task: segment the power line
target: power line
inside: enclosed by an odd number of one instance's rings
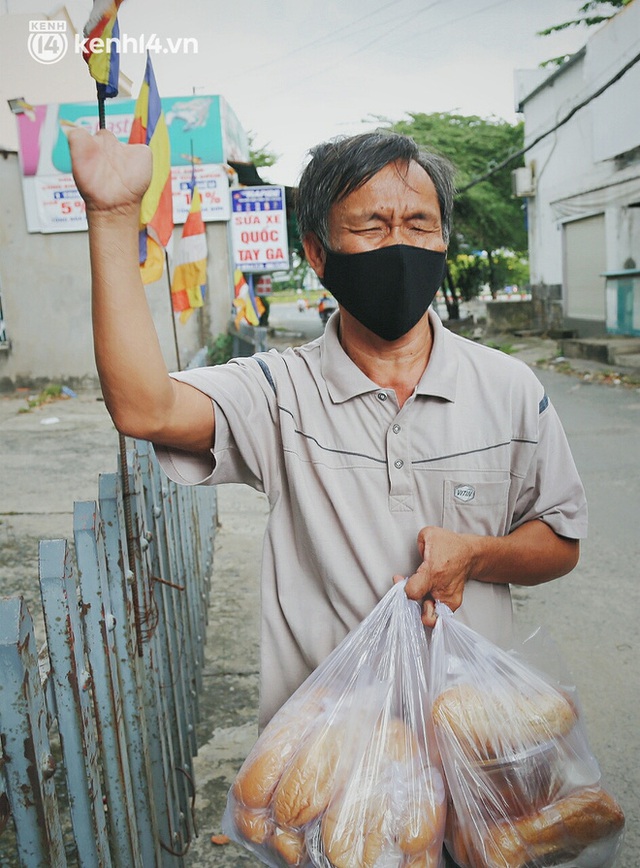
[[[550,129],[539,135],[530,143],[507,157],[498,164],[457,191],[458,196],[464,193],[474,186],[486,180],[523,155],[541,141],[567,123],[579,111],[601,95],[626,74],[640,59],[640,52],[619,70],[616,74],[597,90],[572,108],[563,118]]]
[[[391,7],[397,7],[399,0],[391,0],[391,2],[386,3],[368,12],[364,15],[326,34],[294,48],[288,52],[273,59],[266,61],[241,72],[242,75],[247,75],[266,68],[275,64],[279,65],[285,60],[303,51],[325,43],[334,41],[336,37],[344,32],[349,30],[364,21],[370,22],[367,26],[361,29],[359,32],[378,26],[377,22],[371,23],[371,18],[375,15]],[[387,22],[381,22],[383,25]]]

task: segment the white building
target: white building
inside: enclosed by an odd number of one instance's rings
[[[538,296],[562,305],[562,326],[584,336],[612,333],[640,334],[640,0],[634,0],[589,37],[584,47],[556,70],[516,71],[516,103],[525,120],[525,168],[514,171],[514,190],[527,201],[531,282]]]

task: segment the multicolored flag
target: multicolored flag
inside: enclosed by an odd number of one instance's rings
[[[253,326],[257,326],[262,315],[265,311],[265,306],[261,299],[255,295],[252,287],[247,282],[242,272],[237,268],[234,273],[234,286],[235,296],[233,304],[236,309],[235,326],[238,330],[243,319]]]
[[[190,211],[184,224],[181,238],[176,255],[171,290],[173,310],[180,313],[180,322],[185,323],[196,308],[202,307],[207,283],[207,246],[205,226],[202,217],[200,194],[192,175],[191,188],[191,200]]]
[[[123,0],[94,0],[92,11],[83,31],[84,38],[83,56],[88,65],[90,73],[96,82],[99,100],[118,96],[119,60],[118,46],[119,42],[119,28],[117,18],[117,11]]]
[[[144,283],[150,283],[161,278],[164,262],[162,248],[166,248],[172,236],[173,224],[173,209],[171,183],[170,147],[169,137],[150,57],[148,53],[145,73],[134,111],[134,117],[129,140],[130,144],[143,143],[150,147],[153,157],[153,169],[152,178],[141,204],[139,245],[141,274]]]

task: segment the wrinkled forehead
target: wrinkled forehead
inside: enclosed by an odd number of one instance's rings
[[[330,209],[333,214],[350,210],[370,210],[378,212],[387,210],[424,208],[424,210],[440,212],[439,200],[434,182],[424,168],[414,161],[408,163],[395,161],[387,164],[368,179],[335,201]]]
[[[382,163],[378,166],[371,168],[365,174],[361,175],[346,172],[344,182],[338,192],[334,202],[339,202],[345,199],[357,190],[370,185],[382,177],[393,177],[407,188],[418,192],[415,186],[416,182],[420,180],[430,182],[430,186],[435,188],[427,171],[417,162],[411,159],[398,159]]]

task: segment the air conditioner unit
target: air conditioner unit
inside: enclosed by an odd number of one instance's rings
[[[535,195],[535,183],[533,166],[531,163],[529,166],[521,167],[513,170],[511,174],[512,180],[512,191],[514,196],[519,197],[530,197]]]

